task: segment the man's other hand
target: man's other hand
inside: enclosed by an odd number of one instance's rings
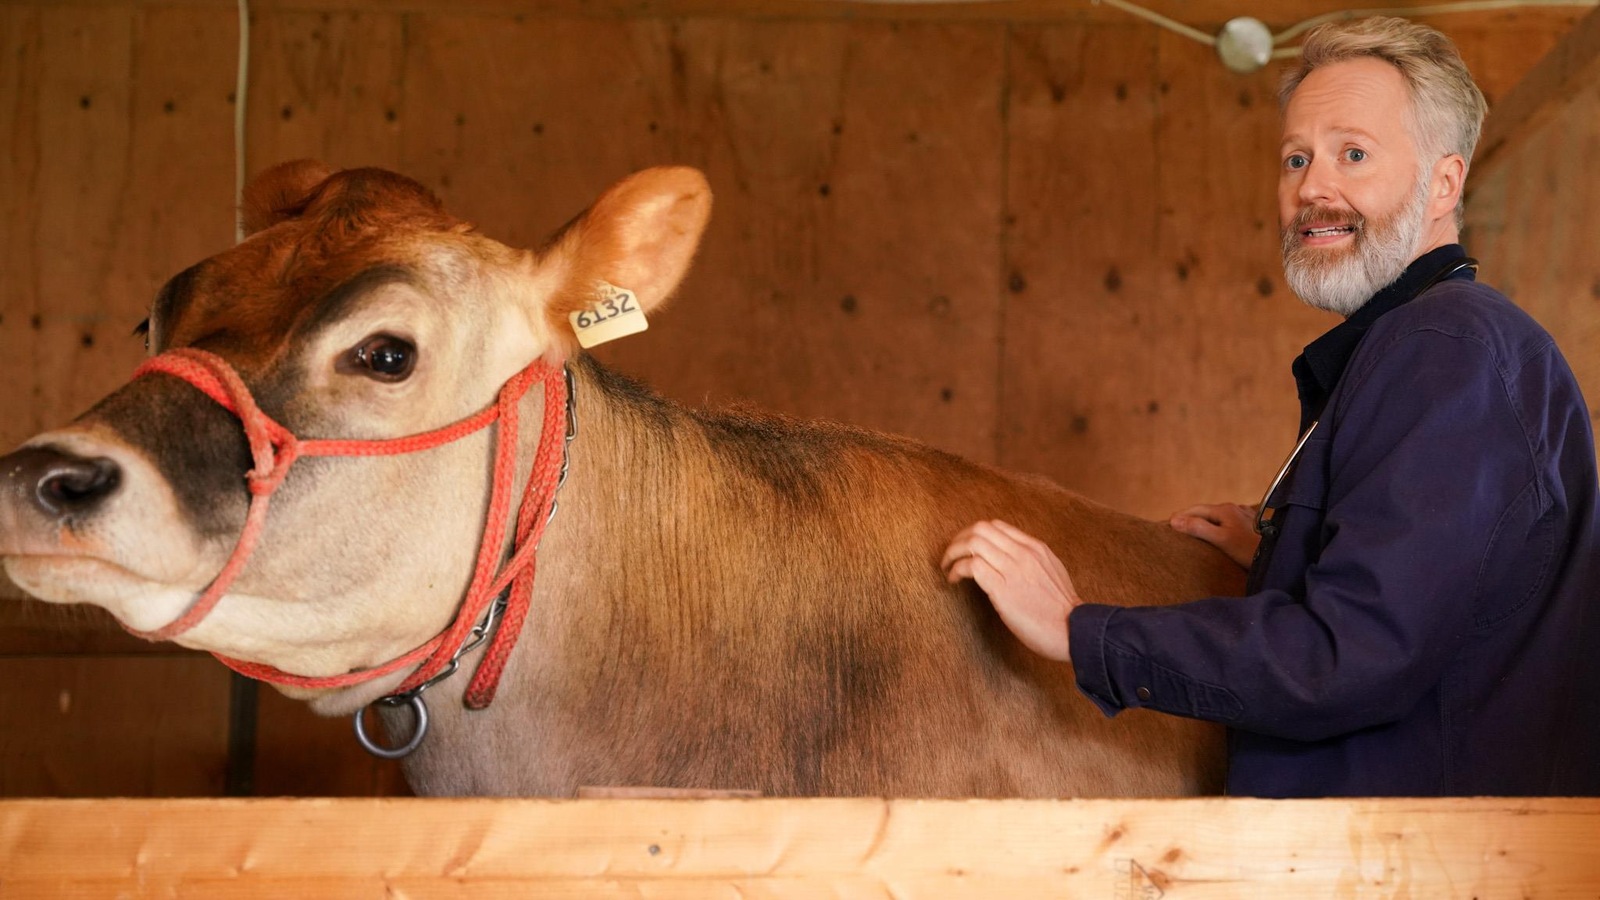
[[[941,563],[950,584],[970,577],[984,591],[1004,623],[1026,647],[1047,658],[1069,662],[1068,615],[1081,602],[1063,565],[1047,545],[1003,521],[981,521],[960,532],[952,541]]]
[[[1173,515],[1168,523],[1177,531],[1200,539],[1217,547],[1242,568],[1249,568],[1261,539],[1254,529],[1256,508],[1231,503],[1194,506]]]

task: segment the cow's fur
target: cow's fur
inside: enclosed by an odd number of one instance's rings
[[[702,179],[689,169],[653,170],[624,181],[538,252],[515,251],[476,235],[416,184],[389,173],[294,164],[259,178],[246,197],[251,240],[174,278],[154,305],[154,347],[202,346],[230,359],[266,409],[303,436],[384,437],[433,428],[486,406],[500,382],[538,355],[575,372],[579,432],[558,513],[542,541],[534,602],[494,705],[477,713],[461,708],[462,675],[429,691],[435,729],[405,767],[413,788],[425,794],[570,794],[585,784],[748,789],[774,794],[877,794],[943,796],[1174,795],[1220,787],[1221,735],[1210,725],[1137,712],[1108,720],[1074,688],[1071,667],[1042,660],[1018,645],[973,585],[947,586],[937,564],[948,539],[973,520],[999,516],[1045,539],[1065,561],[1084,597],[1129,605],[1236,592],[1242,573],[1209,546],[1087,501],[1043,480],[1001,472],[908,441],[841,426],[678,407],[575,353],[565,313],[588,303],[598,280],[629,287],[653,310],[672,292],[688,264],[710,205]],[[468,578],[486,501],[488,433],[412,457],[302,461],[287,480],[258,553],[223,604],[180,642],[317,676],[374,665],[430,638],[451,618]],[[124,484],[96,511],[53,522],[22,503],[23,486],[0,490],[0,552],[14,578],[47,600],[100,603],[137,629],[171,620],[225,561],[246,509],[240,476],[249,463],[236,421],[189,386],[160,375],[132,383],[70,426],[28,442],[118,462]],[[421,352],[413,378],[379,384],[349,369],[348,348],[377,333],[405,335]],[[324,713],[347,713],[396,685],[403,673],[357,689],[296,693]],[[524,400],[523,463],[533,452],[541,398]]]

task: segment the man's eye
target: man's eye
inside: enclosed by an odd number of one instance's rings
[[[1345,151],[1346,158],[1351,162],[1360,162],[1367,158],[1367,152],[1358,148],[1351,148]]]
[[[1285,167],[1292,170],[1303,168],[1309,164],[1309,160],[1301,154],[1295,154],[1288,157],[1285,161]]]
[[[352,361],[358,369],[363,370],[378,380],[397,383],[410,375],[416,363],[417,351],[414,345],[407,341],[391,335],[375,335],[351,350]]]

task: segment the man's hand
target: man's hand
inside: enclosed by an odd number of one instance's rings
[[[1072,609],[1082,603],[1065,568],[1048,546],[1005,522],[995,520],[978,522],[959,533],[951,543],[941,563],[951,584],[970,577],[987,595],[1002,620],[1024,645],[1044,657],[1060,661],[1071,661],[1067,619]]]
[[[1256,509],[1238,504],[1195,505],[1172,516],[1169,523],[1177,531],[1200,539],[1217,547],[1242,568],[1249,568],[1260,540],[1254,529]]]

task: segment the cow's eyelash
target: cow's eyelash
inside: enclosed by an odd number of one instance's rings
[[[150,330],[150,319],[146,318],[136,325],[132,331],[132,335],[139,336],[148,337]]]

